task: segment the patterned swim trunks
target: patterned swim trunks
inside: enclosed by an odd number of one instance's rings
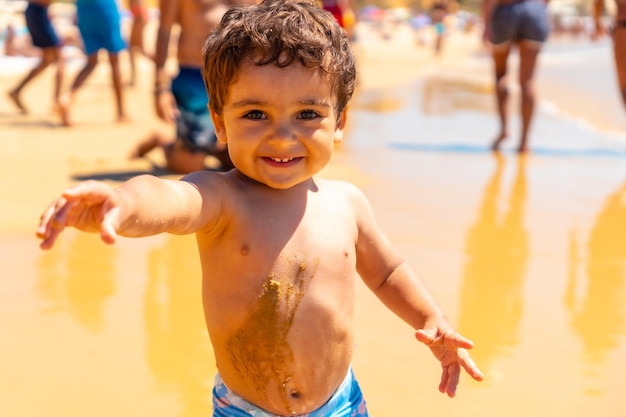
[[[368,417],[367,407],[358,383],[355,378],[351,368],[347,374],[345,379],[330,399],[322,406],[316,410],[308,414],[299,416],[300,417]],[[219,374],[217,374],[215,380],[213,392],[213,417],[276,417],[276,415],[262,409],[247,401],[230,390],[223,382]]]

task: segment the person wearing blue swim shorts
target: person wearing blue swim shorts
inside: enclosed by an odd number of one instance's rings
[[[24,12],[26,24],[34,46],[42,50],[42,56],[37,65],[29,71],[23,79],[12,89],[8,92],[8,96],[19,110],[23,113],[27,113],[28,109],[25,107],[20,98],[21,91],[25,87],[36,77],[50,65],[56,64],[56,73],[54,81],[53,96],[54,108],[59,108],[59,102],[60,94],[64,73],[64,62],[61,53],[61,43],[50,20],[48,8],[52,0],[30,0]]]
[[[124,107],[123,92],[119,60],[119,52],[126,48],[121,31],[121,16],[116,0],[76,0],[77,24],[83,43],[87,59],[85,65],[76,76],[68,92],[61,96],[60,103],[62,110],[63,124],[67,126],[71,125],[70,110],[77,92],[84,84],[98,64],[98,52],[102,49],[107,50],[111,73],[112,84],[114,92],[117,121],[122,122],[128,120]]]
[[[491,44],[495,81],[495,88],[498,116],[500,124],[500,131],[492,144],[492,150],[497,151],[509,134],[508,127],[509,94],[507,74],[508,70],[507,63],[509,54],[513,47],[517,46],[519,53],[519,81],[521,96],[521,132],[517,150],[521,153],[528,151],[528,137],[535,106],[534,75],[539,53],[542,45],[547,40],[550,30],[549,18],[546,3],[542,0],[483,0],[483,9],[484,28],[483,40]]]
[[[233,167],[225,145],[218,143],[208,109],[208,98],[201,72],[201,49],[207,33],[214,29],[230,6],[225,0],[173,0],[160,2],[159,27],[157,33],[155,52],[155,105],[157,116],[162,120],[175,127],[175,137],[169,132],[154,130],[138,143],[131,153],[131,158],[140,158],[155,148],[162,149],[164,156],[167,170],[183,174],[207,168],[206,161],[207,155],[217,159],[218,165],[212,167],[224,171]],[[166,62],[169,52],[171,31],[176,25],[180,29],[176,53],[178,72],[172,75],[166,69]]]

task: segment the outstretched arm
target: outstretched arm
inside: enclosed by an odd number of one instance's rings
[[[455,396],[462,368],[473,378],[479,381],[483,380],[483,375],[471,358],[467,350],[473,348],[473,343],[455,331],[417,273],[401,258],[392,244],[381,231],[375,220],[369,202],[358,192],[355,198],[355,209],[357,213],[359,233],[357,244],[357,269],[366,284],[387,307],[416,330],[416,339],[427,345],[441,364],[442,370],[439,391],[451,397]]]
[[[207,217],[213,213],[203,205],[201,193],[193,182],[195,177],[191,176],[185,181],[164,180],[148,175],[142,175],[131,179],[118,188],[114,188],[105,183],[97,181],[88,181],[66,190],[45,210],[40,219],[37,235],[41,240],[41,249],[48,249],[52,247],[61,232],[67,227],[73,227],[83,231],[100,233],[103,241],[110,244],[115,242],[117,236],[136,237],[148,236],[164,232],[179,234],[193,233],[207,224]]]

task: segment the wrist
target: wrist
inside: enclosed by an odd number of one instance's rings
[[[154,95],[157,96],[165,92],[171,92],[170,86],[168,85],[155,85],[155,87],[153,91]]]

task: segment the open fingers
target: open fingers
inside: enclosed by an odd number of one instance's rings
[[[61,232],[62,232],[66,225],[65,221],[69,207],[67,200],[62,197],[54,201],[44,212],[41,216],[39,225],[36,232],[37,235],[42,241],[40,245],[42,249],[49,249],[54,243]]]
[[[456,390],[459,382],[460,374],[460,366],[456,361],[447,366],[442,367],[442,375],[440,384],[439,388],[440,392],[445,393],[452,399],[456,394]]]
[[[481,381],[484,379],[484,375],[477,366],[469,354],[465,349],[459,349],[457,353],[459,363],[463,368],[471,377],[477,381]]]

